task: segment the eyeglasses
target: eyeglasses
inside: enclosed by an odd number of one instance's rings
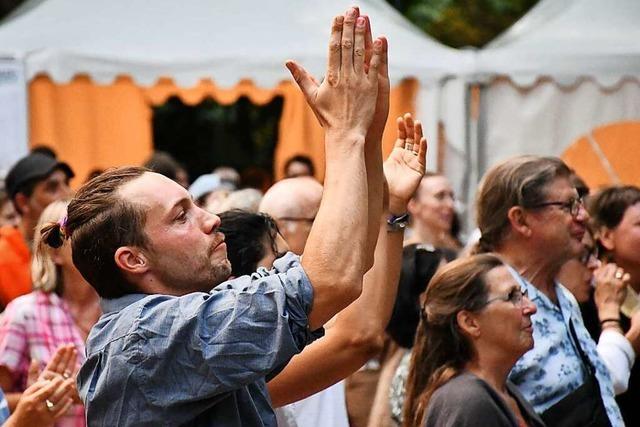
[[[514,306],[518,307],[522,307],[523,298],[528,297],[528,292],[526,289],[523,291],[519,288],[514,288],[506,295],[494,297],[487,300],[484,305],[488,305],[493,302],[498,301],[511,302]]]
[[[588,265],[591,260],[597,261],[599,258],[599,250],[597,246],[593,246],[595,247],[585,247],[585,249],[579,260],[584,266]]]
[[[573,218],[579,215],[580,209],[584,207],[584,203],[582,198],[573,198],[565,202],[558,201],[546,202],[534,205],[527,207],[530,209],[535,209],[542,208],[550,206],[557,206],[561,209],[569,213]]]

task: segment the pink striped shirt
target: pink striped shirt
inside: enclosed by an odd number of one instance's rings
[[[64,300],[54,293],[47,293],[40,291],[34,291],[12,301],[7,307],[0,320],[0,366],[4,366],[12,373],[14,382],[12,389],[4,392],[23,392],[26,386],[28,369],[31,359],[37,359],[43,368],[59,346],[65,344],[74,344],[78,352],[78,364],[81,365],[85,359],[85,344],[80,330],[76,325]],[[83,405],[75,405],[66,415],[58,420],[55,427],[86,427]]]

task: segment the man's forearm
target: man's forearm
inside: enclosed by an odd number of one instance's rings
[[[365,262],[367,233],[367,176],[364,149],[364,136],[350,134],[328,133],[326,137],[326,164],[325,185],[321,205],[305,247],[302,264],[315,288],[314,307],[324,307],[320,310],[313,310],[309,320],[312,328],[321,326],[337,312],[345,307],[355,299],[361,291],[362,271]],[[331,299],[334,304],[325,304],[324,299]],[[334,289],[319,289],[329,286]],[[317,274],[323,277],[313,277]]]
[[[365,146],[365,160],[367,175],[367,186],[368,190],[367,197],[368,202],[367,229],[367,236],[365,261],[363,273],[371,269],[374,263],[374,256],[376,245],[378,238],[379,218],[383,211],[384,177],[382,163],[381,134],[379,138],[377,135],[367,135]]]

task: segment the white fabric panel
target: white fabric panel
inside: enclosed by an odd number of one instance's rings
[[[28,12],[20,13],[0,27],[0,53],[7,52],[24,56],[28,80],[41,72],[48,73],[56,82],[66,82],[78,73],[86,73],[99,83],[108,83],[120,74],[128,74],[141,85],[151,85],[160,77],[172,77],[182,87],[193,86],[200,78],[211,78],[221,86],[229,86],[244,78],[253,79],[259,86],[272,87],[280,81],[290,79],[283,63],[293,57],[317,76],[324,72],[331,18],[355,2],[351,0],[306,1],[293,3],[287,0],[271,0],[267,2],[255,0],[221,1],[199,0],[112,0],[108,1],[92,0],[48,0],[38,4],[28,2]],[[403,78],[412,76],[426,82],[436,80],[445,75],[471,71],[472,55],[446,47],[430,39],[383,0],[360,0],[361,11],[371,16],[374,35],[386,34],[390,43],[390,74],[394,83]]]
[[[27,100],[27,90],[24,78],[24,69],[20,61],[8,59],[0,59],[0,176],[4,176],[10,167],[19,159],[28,153],[28,128],[26,98]]]
[[[495,42],[478,53],[478,76],[507,75],[520,86],[531,86],[541,76],[549,76],[562,85],[574,84],[581,76],[592,76],[604,87],[615,86],[625,75],[640,78],[640,11],[640,0],[542,0],[531,13],[524,17]]]
[[[481,121],[486,130],[484,141],[487,168],[499,161],[515,155],[526,154],[549,155],[558,156],[573,142],[596,127],[613,122],[625,120],[640,120],[640,82],[633,80],[624,82],[617,90],[605,90],[591,80],[584,81],[571,90],[566,90],[549,81],[537,85],[532,89],[526,90],[518,88],[508,81],[502,79],[494,82],[482,93],[484,110],[481,115]]]

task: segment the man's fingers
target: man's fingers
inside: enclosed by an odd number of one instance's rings
[[[292,76],[308,101],[314,98],[316,92],[318,87],[316,83],[305,69],[294,61],[290,60],[286,62],[286,66],[290,72]]]
[[[338,81],[340,73],[341,62],[342,40],[343,25],[344,21],[344,16],[342,15],[334,17],[332,24],[330,40],[329,44],[328,65],[326,78],[331,85],[335,85]]]
[[[341,74],[351,73],[353,69],[354,32],[358,11],[354,8],[350,8],[345,15],[342,29],[341,52]]]
[[[372,34],[370,20],[367,15],[361,16],[366,20],[365,37],[365,55],[364,62],[365,72],[368,72],[371,59],[372,56],[373,44]]]
[[[414,132],[414,139],[415,141],[419,141],[423,136],[423,130],[421,122],[418,120],[415,121]]]
[[[382,42],[380,38],[378,38],[374,41],[373,48],[373,52],[370,64],[369,70],[368,77],[371,83],[375,83],[377,85],[378,81],[379,71],[381,64],[382,46]]]
[[[405,141],[406,137],[406,129],[404,121],[402,117],[398,117],[397,120],[397,135],[398,135],[395,143],[395,147],[400,148],[404,148]]]
[[[354,65],[354,71],[358,74],[363,73],[365,68],[365,42],[366,20],[362,17],[358,17],[356,21],[355,32],[355,41],[353,57]]]
[[[420,164],[423,168],[426,168],[426,156],[428,147],[427,145],[427,141],[425,137],[421,137],[418,144],[415,144],[419,147],[417,152],[418,160]]]
[[[414,122],[411,114],[407,112],[404,116],[404,120],[406,129],[407,136],[407,140],[410,140],[412,144],[414,141]]]
[[[385,36],[377,37],[380,41],[379,51],[380,59],[380,64],[378,68],[378,74],[380,78],[386,78],[388,81],[388,42]]]

